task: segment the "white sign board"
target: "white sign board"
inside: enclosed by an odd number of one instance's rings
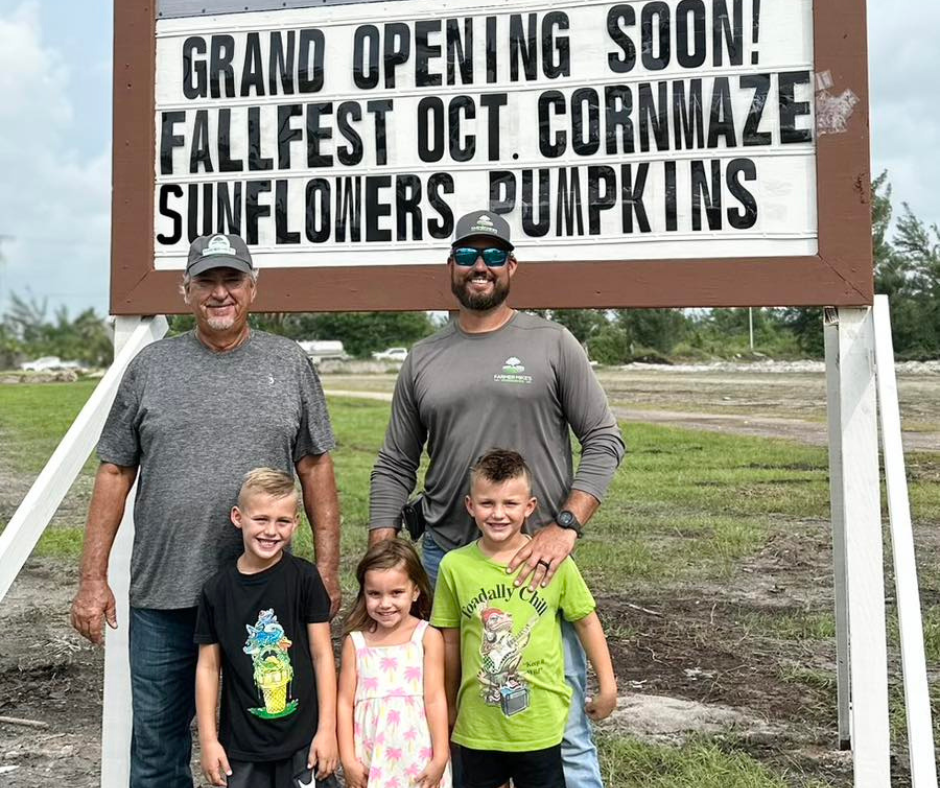
[[[791,257],[818,253],[811,0],[653,0],[629,3],[402,0],[157,20],[155,115],[154,267],[181,268],[192,236],[234,231],[246,238],[260,267],[308,267],[440,263],[457,216],[486,206],[506,214],[521,258],[526,262]]]

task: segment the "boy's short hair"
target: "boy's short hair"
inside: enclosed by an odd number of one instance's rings
[[[265,494],[278,499],[290,496],[298,496],[293,475],[280,470],[263,467],[251,470],[244,477],[239,492],[237,502],[239,506],[244,506],[246,500],[254,495]]]
[[[476,481],[483,479],[495,483],[505,482],[512,479],[523,478],[531,490],[532,480],[532,475],[524,459],[518,452],[506,449],[495,448],[486,452],[475,462],[470,471],[471,488]]]

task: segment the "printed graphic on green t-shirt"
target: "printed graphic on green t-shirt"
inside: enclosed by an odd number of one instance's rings
[[[491,561],[475,543],[448,553],[441,564],[431,622],[435,627],[460,628],[461,679],[458,700],[458,713],[452,739],[459,744],[476,749],[507,751],[529,751],[555,746],[561,739],[572,691],[565,681],[560,615],[574,622],[594,611],[593,599],[573,561],[563,561],[549,587],[532,590],[526,585],[516,587],[505,566]]]
[[[264,702],[264,707],[247,709],[252,714],[263,719],[275,719],[291,715],[298,709],[297,699],[289,699],[291,682],[294,674],[288,650],[292,644],[272,609],[261,611],[255,625],[246,625],[248,637],[242,650],[252,658],[254,681]]]

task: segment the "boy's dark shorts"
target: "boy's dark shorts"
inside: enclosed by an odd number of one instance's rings
[[[463,774],[463,788],[498,788],[512,778],[514,788],[566,788],[561,755],[561,743],[553,747],[535,751],[519,752],[509,752],[476,750],[461,746],[460,755]]]
[[[261,762],[250,762],[230,760],[232,775],[227,778],[227,788],[315,788],[339,788],[335,775],[322,780],[315,780],[315,770],[307,769],[308,746],[298,751],[288,758],[275,761]]]

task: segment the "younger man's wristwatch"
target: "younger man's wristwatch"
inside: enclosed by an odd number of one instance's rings
[[[556,524],[560,527],[564,529],[573,531],[580,539],[582,535],[582,525],[574,513],[569,510],[562,510],[556,518]]]

